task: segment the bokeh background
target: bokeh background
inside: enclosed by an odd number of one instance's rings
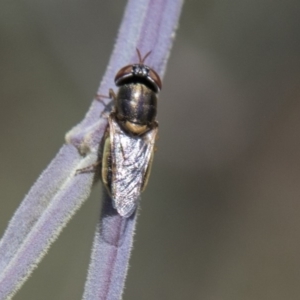
[[[124,300],[181,299],[233,300],[300,299],[300,117],[300,2],[296,0],[214,0],[188,0],[185,4],[178,32],[165,77],[159,104],[160,136],[150,183],[143,195],[132,257],[124,296]],[[0,4],[0,123],[1,148],[0,230],[1,236],[10,218],[34,181],[54,156],[64,141],[65,132],[82,119],[89,106],[104,72],[112,49],[125,5],[125,1],[2,0]],[[39,299],[50,300],[81,299],[94,232],[101,203],[99,184],[90,198],[72,220],[29,280],[14,299],[19,300]]]

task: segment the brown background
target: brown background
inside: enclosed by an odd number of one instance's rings
[[[300,2],[296,0],[276,1],[267,0],[193,1],[185,4],[177,37],[169,63],[159,104],[160,137],[150,184],[143,196],[132,258],[124,299],[148,300],[152,299],[265,300],[300,299],[300,183],[300,100]],[[11,216],[37,177],[54,156],[64,141],[64,134],[84,116],[106,67],[123,11],[124,1],[79,1],[43,0],[13,1],[3,0],[0,4],[0,124],[1,149],[0,230],[2,234]],[[91,197],[73,219],[33,275],[14,299],[21,300],[37,299],[50,300],[81,299],[95,226],[98,216],[101,192],[98,185]]]

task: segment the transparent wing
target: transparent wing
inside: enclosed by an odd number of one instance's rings
[[[135,209],[139,198],[145,177],[146,172],[151,162],[151,158],[154,147],[155,139],[157,132],[157,127],[148,132],[141,137],[133,137],[126,134],[116,121],[114,117],[110,115],[109,122],[110,129],[111,151],[112,175],[112,181],[111,192],[113,200],[113,204],[121,216],[127,217],[130,216]]]

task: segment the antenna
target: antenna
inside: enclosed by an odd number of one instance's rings
[[[137,54],[138,54],[139,62],[140,64],[144,64],[144,63],[146,59],[151,53],[153,51],[149,51],[144,57],[143,59],[141,55],[141,54],[138,48],[136,48]]]

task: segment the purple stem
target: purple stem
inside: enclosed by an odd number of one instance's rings
[[[136,212],[127,218],[121,217],[112,206],[110,198],[104,190],[104,201],[100,221],[96,229],[90,266],[83,299],[121,299],[123,289],[128,267],[128,263],[132,246],[133,236],[136,220]]]
[[[88,197],[95,179],[95,174],[87,173],[75,175],[76,170],[92,164],[98,159],[99,146],[108,122],[104,117],[100,117],[104,108],[102,103],[94,100],[83,121],[72,129],[66,136],[67,145],[63,146],[57,155],[35,183],[13,216],[5,233],[0,242],[0,300],[11,298],[26,280],[70,219]],[[116,44],[106,72],[98,91],[99,94],[107,94],[109,89],[114,86],[113,79],[117,71],[126,64],[137,62],[136,47],[140,50],[142,54],[152,51],[147,63],[162,76],[165,69],[182,5],[183,0],[129,0]],[[122,294],[132,243],[136,214],[126,219],[122,218],[113,211],[109,197],[106,196],[101,220],[95,235],[92,257],[85,289],[84,299],[119,299]]]
[[[5,268],[0,272],[0,299],[10,299],[26,280],[31,273],[46,253],[50,246],[70,219],[79,208],[89,195],[93,182],[93,176],[90,174],[83,174],[75,176],[76,169],[81,168],[85,165],[89,165],[95,160],[97,156],[91,154],[82,160],[76,149],[71,144],[63,147],[59,154],[41,176],[15,214],[1,242],[1,258],[3,259]],[[59,180],[59,183],[51,185],[49,190],[44,187],[44,183],[50,180],[55,170],[61,170],[65,165],[69,167],[69,175],[63,180]],[[74,161],[68,161],[68,154],[72,157]],[[59,190],[55,192],[55,188],[61,183]],[[39,188],[44,188],[44,196]],[[37,210],[33,205],[37,204]],[[68,163],[63,160],[65,158]],[[15,249],[11,248],[15,245]],[[40,198],[41,204],[38,201]]]
[[[176,26],[177,26],[182,4],[182,0],[146,0],[142,1],[138,0],[130,0],[128,3],[114,52],[110,64],[114,74],[121,67],[131,62],[137,62],[137,56],[135,50],[136,47],[144,54],[151,50],[151,55],[147,59],[147,63],[162,76],[165,69],[167,59],[172,43]],[[137,213],[128,218],[121,218],[112,207],[111,199],[105,194],[105,201],[99,224],[96,231],[94,239],[92,255],[83,300],[110,300],[121,299],[128,268],[128,264],[132,247],[133,237]],[[102,91],[102,84],[100,88],[100,94]],[[120,64],[117,60],[121,60]]]

